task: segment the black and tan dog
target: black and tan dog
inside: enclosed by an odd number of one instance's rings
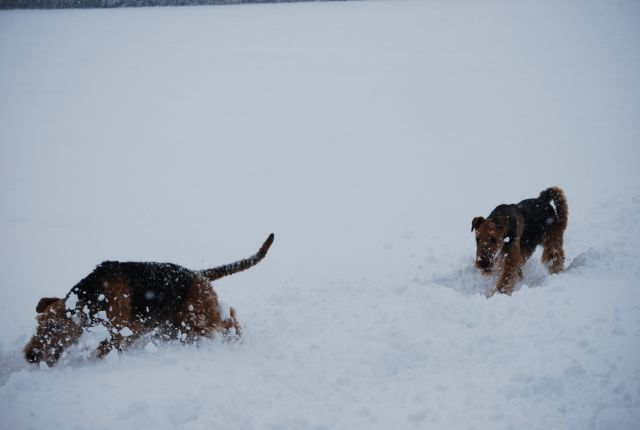
[[[27,344],[24,351],[27,361],[35,363],[44,362],[50,365],[56,363],[66,348],[76,343],[86,328],[102,324],[109,329],[111,335],[98,346],[97,355],[101,357],[109,353],[113,348],[123,351],[143,334],[154,332],[165,339],[177,339],[187,342],[221,333],[227,340],[241,335],[234,308],[226,316],[209,282],[247,269],[262,261],[274,240],[272,233],[256,254],[249,258],[207,270],[193,271],[171,263],[104,262],[75,286],[64,298],[42,298],[37,305],[38,321],[37,332]]]
[[[548,265],[549,273],[556,273],[562,271],[564,267],[563,235],[568,223],[568,207],[564,193],[559,187],[551,187],[541,192],[538,198],[524,200],[517,204],[503,204],[496,207],[487,218],[477,217],[472,220],[472,231],[476,230],[476,267],[484,274],[490,274],[496,270],[501,270],[500,276],[495,290],[502,293],[511,294],[517,281],[522,278],[522,265],[533,253],[538,245],[543,245],[542,262]]]

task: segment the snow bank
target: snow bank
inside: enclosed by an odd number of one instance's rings
[[[268,428],[633,429],[640,420],[639,178],[640,95],[639,6],[631,2],[428,2],[396,0],[214,8],[166,8],[98,11],[0,12],[0,199],[0,286],[0,428],[260,429]],[[78,346],[59,367],[42,369],[23,363],[20,350],[34,330],[35,305],[41,296],[62,296],[101,260],[171,261],[197,270],[249,256],[271,230],[277,238],[266,260],[253,269],[217,282],[216,290],[224,302],[236,308],[245,333],[241,343],[209,341],[196,346],[142,342],[133,351],[98,361],[86,357],[89,347]],[[569,226],[565,237],[568,271],[549,277],[536,256],[524,267],[525,280],[513,297],[484,297],[492,282],[472,270],[474,247],[470,221],[501,203],[532,197],[551,184],[563,187],[569,199]]]

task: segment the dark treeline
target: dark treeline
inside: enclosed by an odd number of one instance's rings
[[[341,1],[339,0],[0,0],[0,9],[47,9],[70,8],[106,8],[129,7],[162,6],[208,5],[240,4],[255,3],[279,3],[309,1]]]

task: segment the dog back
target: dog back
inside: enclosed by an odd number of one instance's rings
[[[96,269],[74,286],[65,299],[73,294],[77,295],[78,299],[88,306],[91,318],[99,311],[105,310],[110,306],[105,297],[110,297],[115,285],[123,291],[119,294],[126,295],[135,317],[142,320],[149,318],[158,321],[168,320],[177,310],[184,301],[188,289],[197,279],[197,275],[192,271],[181,266],[169,263],[148,263],[104,261]]]

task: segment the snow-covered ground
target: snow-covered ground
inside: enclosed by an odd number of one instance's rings
[[[640,101],[640,3],[631,1],[424,1],[394,0],[220,7],[0,12],[0,429],[413,429],[638,429],[640,424]],[[88,360],[79,347],[56,368],[42,369],[25,364],[20,351],[35,328],[35,305],[41,296],[62,296],[101,260],[171,261],[197,270],[251,255],[272,230],[277,237],[267,259],[254,268],[215,283],[221,299],[236,308],[245,333],[241,343],[205,342],[199,346],[141,344],[134,350],[99,361]],[[471,268],[475,249],[470,220],[500,204],[533,197],[552,184],[565,188],[571,213],[565,239],[569,270],[549,277],[536,256],[525,265],[525,280],[513,296],[484,297],[490,282]]]

